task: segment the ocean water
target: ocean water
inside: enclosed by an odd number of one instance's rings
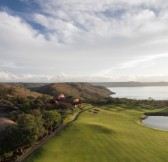
[[[110,96],[114,97],[123,98],[140,99],[147,99],[151,98],[157,100],[168,100],[168,86],[155,86],[151,87],[106,87],[109,89],[113,92],[117,93],[113,95]]]

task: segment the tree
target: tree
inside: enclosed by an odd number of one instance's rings
[[[28,99],[25,97],[17,96],[16,99],[17,103],[20,104],[25,104],[23,103],[27,102]]]
[[[36,109],[35,110],[31,110],[30,113],[30,114],[34,116],[36,121],[36,125],[38,129],[36,130],[38,130],[38,134],[39,138],[43,137],[44,135],[45,133],[46,135],[46,130],[43,125],[44,123],[44,119],[42,118],[42,114],[40,110]]]
[[[26,113],[31,110],[32,107],[30,103],[28,102],[24,102],[26,103],[22,104],[21,108],[21,112],[22,111]]]
[[[72,110],[74,107],[73,108],[72,104],[68,103],[62,103],[58,105],[59,109],[66,110]]]
[[[18,127],[16,126],[10,126],[4,130],[0,133],[0,156],[5,156],[9,154],[9,153],[14,151],[14,150],[18,148],[18,138],[19,140]]]
[[[59,111],[53,110],[49,110],[51,111],[44,111],[43,116],[44,122],[44,126],[47,130],[51,130],[50,131],[54,129],[58,126],[59,126],[62,121],[61,115],[57,112]]]
[[[38,98],[34,100],[34,105],[33,103],[34,107],[41,109],[44,109],[44,105],[43,101],[39,98]]]
[[[45,132],[45,128],[43,126],[43,121],[41,112],[37,110],[33,110],[32,113],[34,115],[29,114],[25,114],[20,116],[18,119],[17,125],[10,126],[0,133],[0,156],[6,156],[10,153],[23,148],[29,146],[34,143],[38,140],[38,138],[43,136]]]
[[[21,134],[20,136],[20,140],[23,146],[28,145],[30,145],[37,141],[39,133],[39,128],[36,123],[36,120],[34,116],[30,114],[25,114],[21,116],[18,121],[18,129],[19,129]]]

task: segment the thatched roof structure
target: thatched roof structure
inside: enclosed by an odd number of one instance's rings
[[[65,95],[63,94],[59,94],[57,97],[57,99],[64,99],[65,97]]]
[[[81,99],[78,98],[74,99],[74,103],[81,101],[79,100]]]
[[[4,130],[7,126],[14,125],[16,125],[16,123],[9,119],[8,118],[0,117],[0,131]]]

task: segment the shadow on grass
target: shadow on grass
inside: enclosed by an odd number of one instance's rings
[[[101,108],[105,110],[120,111],[130,110],[134,110],[142,112],[151,111],[167,111],[168,113],[168,108],[161,105],[155,104],[148,104],[140,103],[138,104],[134,103],[131,103],[127,104],[111,104],[103,106],[98,107]]]
[[[90,128],[96,132],[96,133],[100,133],[107,134],[115,133],[113,130],[104,126],[96,124],[86,124],[84,125]]]
[[[30,158],[35,157],[35,159],[37,159],[40,158],[44,154],[44,151],[43,148],[41,147],[35,151],[34,153],[25,159],[24,162],[29,162],[31,160],[33,162],[32,159]],[[34,158],[33,158],[34,159]]]

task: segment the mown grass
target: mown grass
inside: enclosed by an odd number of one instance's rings
[[[145,108],[144,107],[142,112],[140,108],[136,109],[136,107],[129,109],[124,107],[124,105],[118,106],[114,106],[108,105],[108,106],[100,108],[100,113],[96,114],[92,114],[87,111],[81,115],[77,121],[73,123],[68,126],[46,144],[29,157],[25,162],[167,162],[168,156],[168,132],[161,131],[149,128],[139,124],[139,120],[142,115]]]
[[[73,120],[78,113],[82,110],[87,109],[91,107],[93,107],[89,104],[82,104],[82,106],[80,107],[76,107],[74,113],[72,114],[68,114],[68,115],[64,120],[63,122],[64,124],[69,122]]]

